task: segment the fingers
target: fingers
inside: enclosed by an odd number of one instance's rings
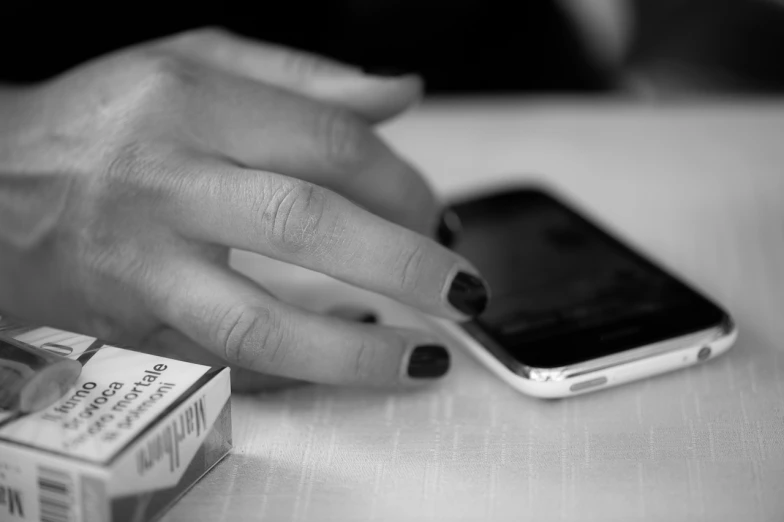
[[[189,127],[200,136],[200,145],[216,151],[246,166],[277,172],[307,180],[337,191],[361,205],[386,218],[433,237],[438,226],[441,206],[432,189],[420,173],[396,154],[362,121],[348,111],[335,109],[294,94],[267,87],[251,81],[205,73],[203,89],[188,109]]]
[[[211,28],[187,32],[158,42],[157,46],[218,69],[290,90],[312,98],[348,109],[373,122],[384,120],[400,113],[419,100],[422,94],[422,80],[416,76],[383,77],[364,74],[360,69],[309,53],[247,39],[218,29]]]
[[[209,366],[227,366],[227,361],[201,346],[196,342],[174,329],[166,327],[161,329],[148,339],[146,345],[139,347],[140,351],[166,357]],[[231,382],[232,390],[245,393],[266,391],[303,385],[303,381],[268,375],[253,371],[234,365],[229,364],[231,371]]]
[[[228,364],[223,358],[208,350],[175,329],[165,327],[159,329],[152,335],[146,338],[144,346],[137,347],[140,351],[189,362],[211,366],[223,366]],[[234,391],[244,393],[252,393],[300,386],[307,383],[303,381],[259,373],[236,365],[229,364],[231,369],[231,384]],[[328,315],[348,321],[353,321],[366,324],[374,324],[378,321],[375,313],[367,309],[353,306],[340,306],[327,311]]]
[[[444,375],[449,369],[449,354],[430,333],[361,324],[306,312],[278,301],[251,281],[233,272],[193,258],[185,258],[167,263],[159,286],[149,305],[154,313],[165,322],[228,362],[258,372],[290,378],[330,384],[354,384],[392,386],[420,384]]]
[[[331,191],[310,183],[280,175],[213,164],[211,169],[204,169],[204,163],[191,166],[187,183],[176,184],[182,190],[172,191],[169,204],[157,210],[172,227],[189,238],[255,252],[326,274],[354,285],[383,294],[432,314],[463,321],[482,312],[489,298],[487,287],[473,266],[463,258],[426,237],[384,220]]]

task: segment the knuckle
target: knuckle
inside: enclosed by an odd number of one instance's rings
[[[220,26],[207,26],[184,31],[162,41],[160,47],[163,49],[170,49],[176,52],[185,52],[186,55],[194,53],[197,55],[204,53],[212,53],[216,50],[222,49],[235,37],[227,30]]]
[[[218,323],[218,328],[216,336],[224,357],[228,362],[242,366],[253,368],[270,369],[276,366],[281,358],[284,338],[279,318],[272,310],[266,307],[240,305],[228,310]]]
[[[226,29],[219,25],[209,25],[181,33],[178,37],[184,43],[190,40],[205,44],[214,44],[222,41],[230,37],[231,33]]]
[[[360,168],[369,163],[374,144],[373,136],[363,123],[355,116],[346,111],[335,108],[329,108],[320,112],[317,118],[317,136],[321,139],[325,160],[329,168],[338,171],[349,171]]]
[[[169,160],[173,152],[164,150],[163,145],[154,145],[138,140],[129,140],[115,150],[105,169],[105,173],[100,182],[105,211],[115,213],[126,207],[138,210],[142,205],[166,200],[178,190],[182,175],[181,169],[174,167],[175,163]]]
[[[165,108],[172,104],[181,100],[183,96],[200,84],[200,75],[194,63],[175,54],[158,49],[150,49],[141,53],[140,57],[135,64],[136,87],[137,91],[136,98],[138,102],[148,106],[152,103],[157,107]]]
[[[361,382],[367,380],[376,374],[376,351],[372,343],[365,339],[361,339],[355,349],[352,370],[352,376],[356,381]]]
[[[113,185],[118,184],[123,185],[144,176],[151,166],[150,156],[146,153],[144,145],[140,142],[136,141],[129,141],[118,148],[109,163],[106,169],[106,180]]]
[[[366,337],[356,338],[352,347],[352,358],[346,363],[351,365],[347,370],[352,379],[357,382],[383,384],[396,382],[399,377],[399,371],[402,358],[410,341],[402,330],[390,329],[381,336]]]
[[[426,261],[426,255],[425,250],[421,244],[416,244],[407,249],[404,249],[399,255],[392,272],[393,280],[397,284],[398,288],[404,292],[409,292],[413,291],[417,288],[424,265]]]
[[[276,47],[280,54],[283,69],[293,78],[305,81],[309,78],[319,73],[325,66],[325,61],[315,55],[282,47]]]
[[[277,188],[263,207],[261,221],[272,244],[287,254],[296,254],[311,253],[318,249],[321,239],[320,230],[324,218],[328,195],[325,189],[306,182],[295,182]]]
[[[103,276],[112,276],[118,273],[127,273],[130,268],[127,263],[139,263],[139,256],[134,259],[124,259],[123,252],[114,235],[103,227],[92,227],[88,233],[83,234],[83,243],[80,256],[88,273]]]
[[[73,109],[82,111],[78,116],[80,124],[94,133],[102,143],[115,143],[117,139],[124,139],[140,131],[162,135],[165,130],[175,128],[188,114],[188,103],[203,83],[202,69],[194,62],[183,59],[157,45],[121,53],[106,65],[107,71],[100,70],[101,75],[90,94],[91,104],[84,108],[78,106]]]
[[[79,252],[81,284],[90,290],[89,294],[98,297],[106,295],[103,285],[108,284],[136,292],[143,291],[154,285],[157,273],[153,255],[142,255],[142,251],[151,254],[156,245],[144,244],[137,240],[125,240],[119,237],[117,232],[107,225],[97,224],[86,229],[74,247]]]

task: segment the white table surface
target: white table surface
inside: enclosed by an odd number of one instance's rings
[[[234,452],[208,475],[167,514],[164,521],[332,520],[336,521],[477,520],[633,521],[637,520],[784,521],[784,158],[784,101],[684,104],[659,107],[613,102],[509,99],[490,103],[457,101],[426,104],[382,131],[394,145],[426,171],[439,191],[448,196],[490,183],[524,180],[534,174],[572,197],[621,234],[731,309],[742,330],[737,345],[727,356],[696,368],[568,400],[543,402],[514,392],[465,355],[457,354],[452,374],[439,386],[413,393],[308,386],[275,393],[233,397]],[[382,300],[336,287],[321,279],[298,273],[288,295],[318,308],[332,301],[366,300],[384,309],[384,320],[405,324],[414,320]],[[240,252],[233,258],[236,267],[269,283],[270,263]]]

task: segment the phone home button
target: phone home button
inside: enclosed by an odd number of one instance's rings
[[[570,392],[577,392],[585,390],[590,388],[597,387],[603,385],[607,383],[607,377],[602,376],[589,380],[577,383],[570,386]]]

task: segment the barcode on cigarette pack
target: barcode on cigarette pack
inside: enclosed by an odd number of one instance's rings
[[[41,522],[72,522],[73,504],[74,500],[73,481],[69,473],[46,467],[38,467],[39,510]]]

